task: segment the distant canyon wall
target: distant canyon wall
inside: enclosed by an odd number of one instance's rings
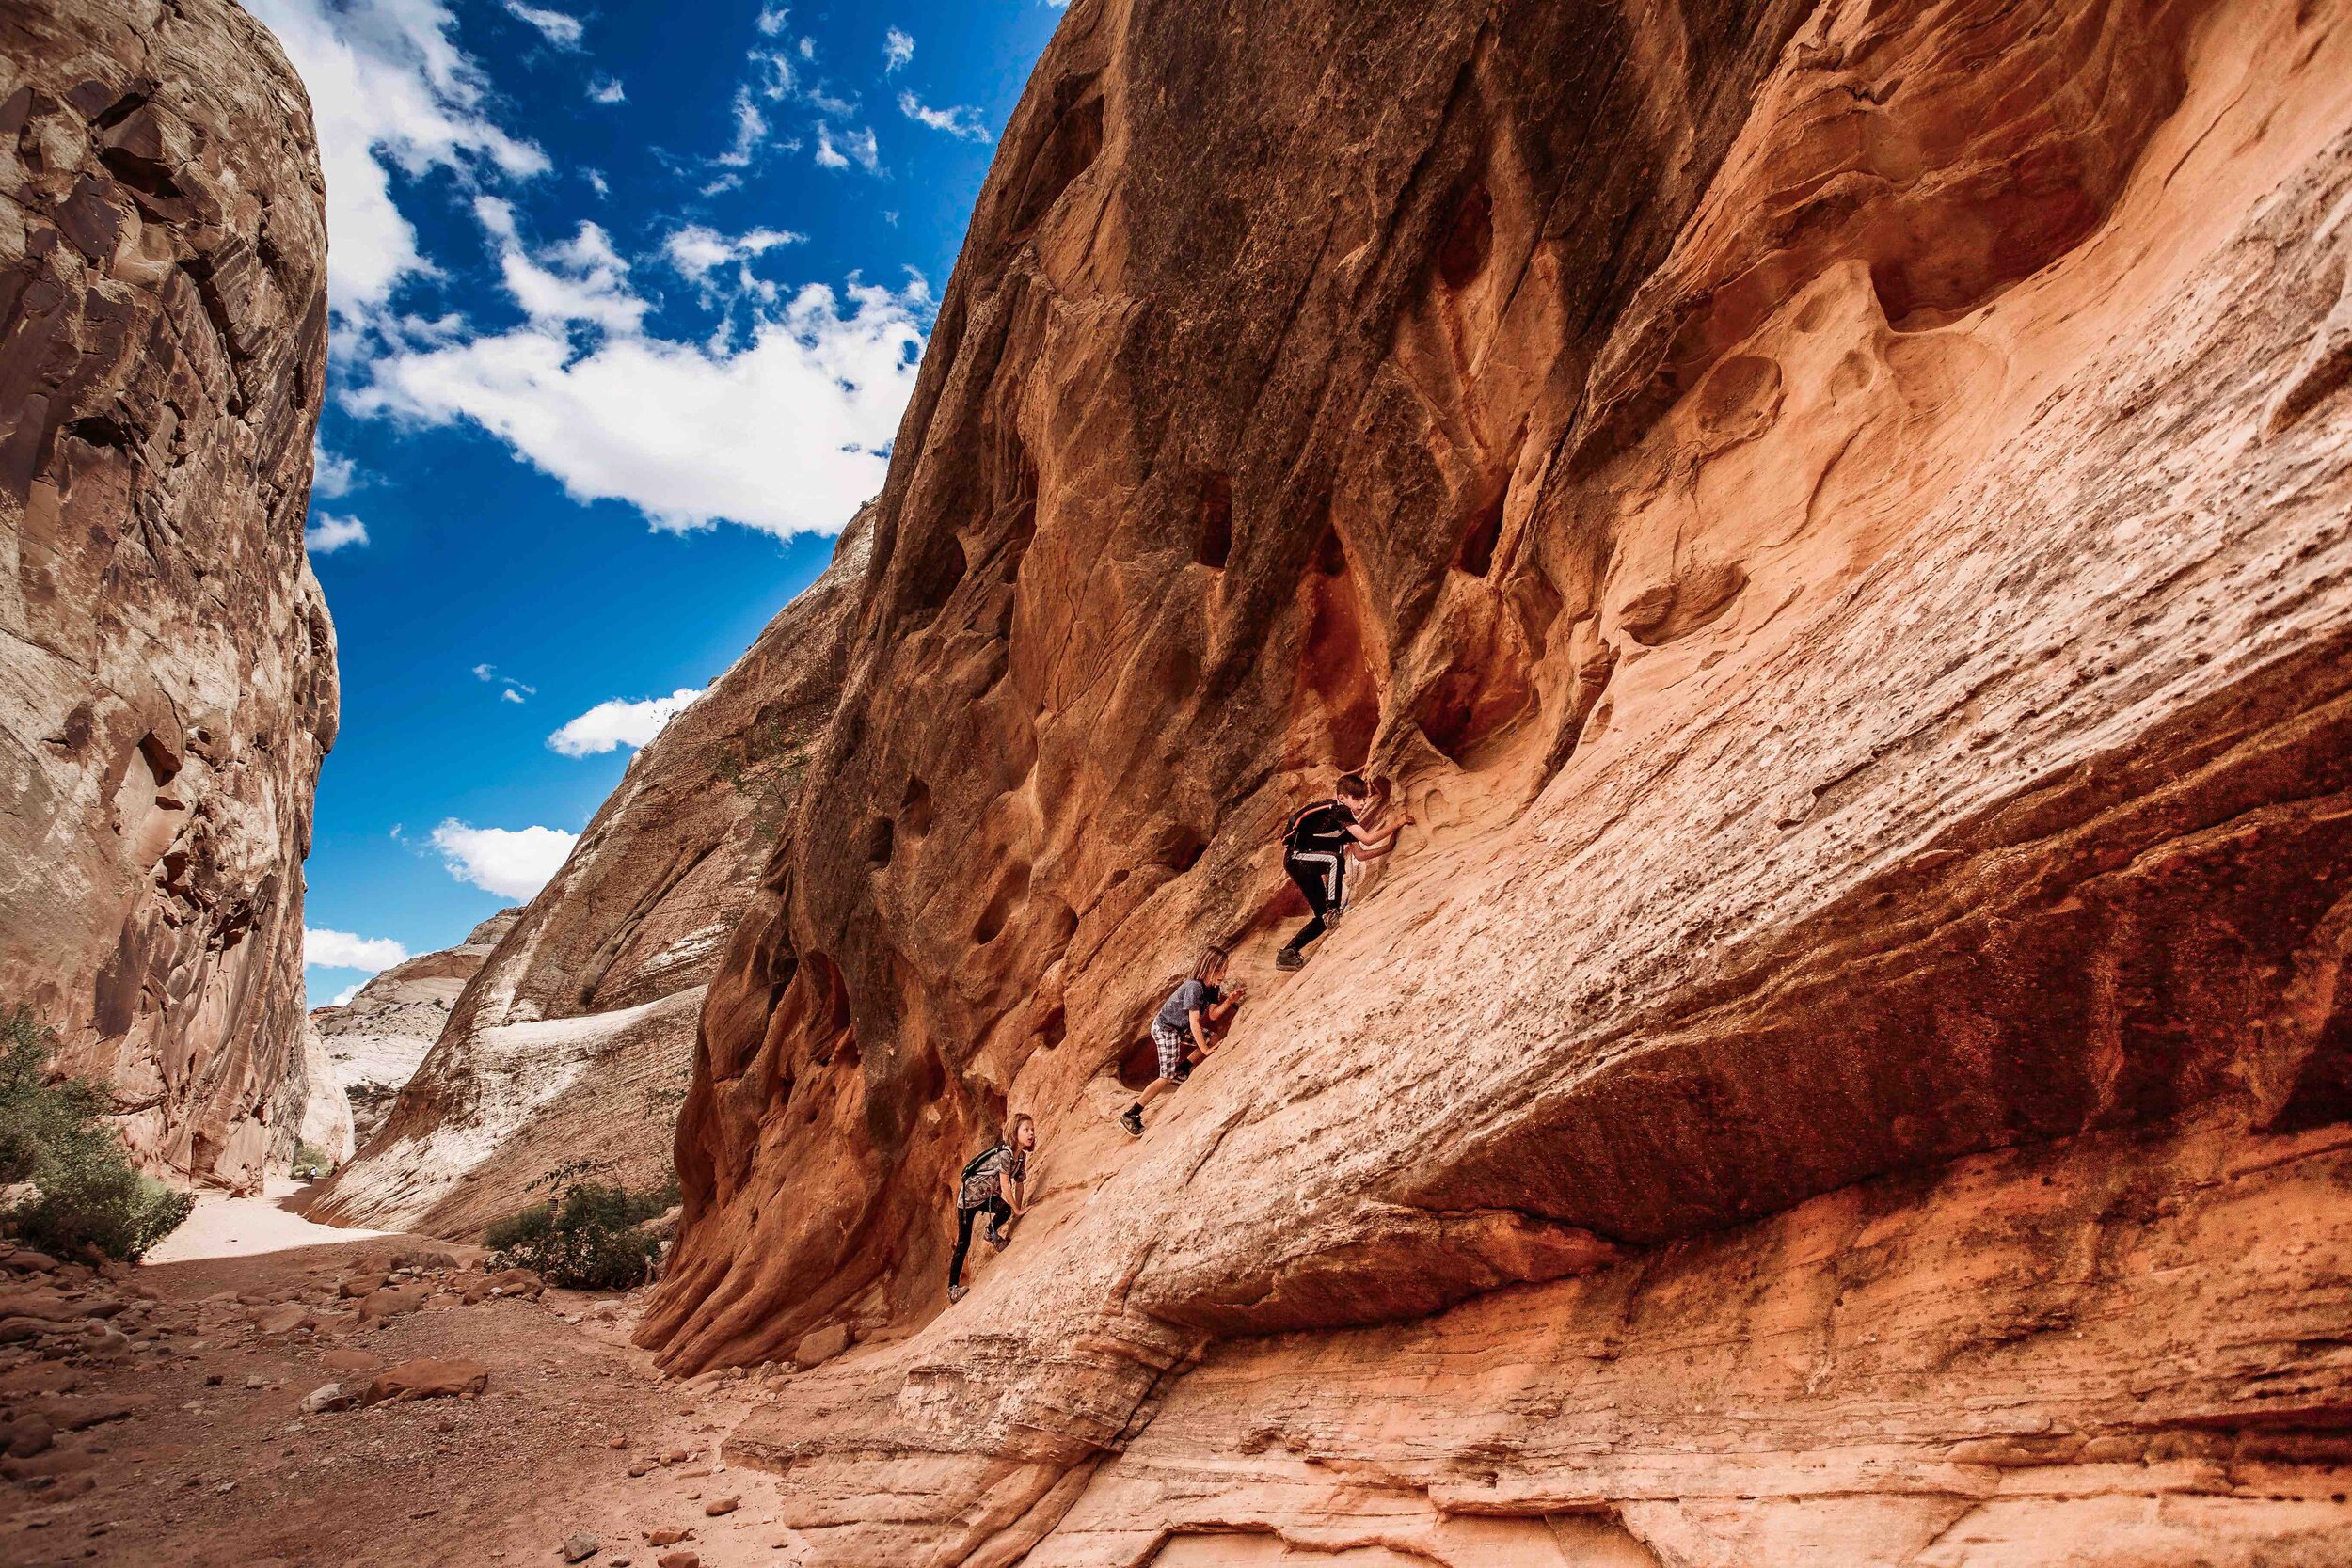
[[[226,0],[30,0],[0,9],[0,1006],[24,1005],[59,1034],[62,1064],[108,1084],[125,1137],[143,1159],[203,1180],[248,1188],[291,1154],[305,1103],[302,879],[318,768],[336,733],[334,632],[302,545],[327,338],[323,186],[304,88],[268,32]]]
[[[2352,13],[2341,0],[2166,0],[1198,5],[1077,0],[1006,130],[901,429],[845,649],[846,685],[785,835],[710,978],[678,1140],[683,1237],[643,1338],[676,1370],[851,1347],[791,1381],[729,1451],[787,1475],[787,1513],[817,1562],[1162,1563],[2312,1562],[2344,1534],[2352,1309],[2335,1200],[2352,1090]],[[1278,868],[1283,816],[1355,765],[1395,776],[1419,825],[1299,976],[1270,963],[1302,911]],[[1254,994],[1225,1047],[1129,1141],[1117,1067],[1171,979],[1207,940],[1232,939]],[[961,1305],[944,1302],[948,1178],[1014,1112],[1040,1118],[1039,1205]]]
[[[358,1156],[312,1203],[315,1220],[464,1238],[577,1178],[653,1187],[670,1177],[673,1130],[691,1073],[694,1022],[727,933],[748,904],[797,798],[815,739],[830,720],[839,692],[843,637],[866,566],[871,535],[863,514],[848,527],[828,570],[773,618],[744,657],[639,752],[555,878],[524,908],[483,926],[469,945],[387,973],[321,1025],[332,1039],[358,1045],[373,1030],[433,1031],[384,1098],[368,1098]],[[437,1010],[411,1005],[430,974]]]

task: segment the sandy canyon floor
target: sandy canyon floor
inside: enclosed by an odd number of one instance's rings
[[[475,1248],[316,1227],[281,1208],[284,1192],[264,1199],[209,1199],[148,1265],[103,1278],[81,1270],[8,1267],[0,1285],[0,1423],[11,1453],[0,1465],[0,1563],[335,1568],[358,1563],[562,1562],[595,1537],[592,1568],[795,1563],[803,1554],[792,1531],[775,1523],[771,1477],[725,1467],[718,1448],[758,1394],[758,1379],[664,1379],[628,1340],[640,1307],[634,1295],[488,1294]],[[483,1390],[306,1414],[304,1399],[329,1383],[359,1395],[381,1372],[420,1358],[473,1361],[488,1374]],[[386,1296],[344,1295],[383,1275]]]

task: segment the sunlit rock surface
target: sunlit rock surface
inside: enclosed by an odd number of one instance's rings
[[[312,1219],[462,1237],[541,1196],[550,1176],[659,1186],[671,1173],[672,1132],[691,1071],[694,1022],[726,933],[748,903],[799,790],[815,736],[830,717],[839,690],[842,644],[871,536],[862,519],[846,531],[829,571],[776,615],[745,657],[638,753],[559,873],[528,906],[475,931],[487,955],[474,958],[431,1044],[373,1131],[362,1132],[360,1157],[315,1200]],[[361,991],[352,1008],[401,973],[394,970]]]
[[[2342,1230],[2352,860],[2352,404],[2344,301],[2352,210],[2352,18],[2340,2],[1274,6],[1079,0],[1007,129],[895,451],[841,704],[783,844],[711,981],[678,1141],[685,1227],[644,1337],[675,1370],[782,1358],[817,1331],[856,1340],[737,1432],[729,1452],[786,1476],[788,1517],[824,1563],[1262,1563],[2317,1562],[2344,1535],[2352,1305]],[[1299,911],[1278,869],[1278,826],[1338,765],[1395,775],[1421,825],[1301,976],[1270,964]],[[1227,1044],[1131,1143],[1116,1066],[1174,975],[1208,938],[1232,937],[1256,991]],[[946,1307],[949,1176],[1013,1110],[1041,1118],[1042,1206]]]
[[[327,342],[322,182],[305,92],[273,38],[225,0],[18,0],[0,9],[0,1007],[25,1004],[62,1041],[61,1065],[107,1083],[127,1141],[146,1162],[246,1189],[291,1155],[306,1101],[300,860],[308,852],[314,781],[337,722],[333,632],[302,541]]]
[[[314,1009],[310,1018],[329,1056],[333,1071],[348,1100],[356,1147],[367,1143],[382,1125],[393,1101],[442,1032],[461,992],[522,913],[519,909],[503,911],[477,926],[460,945],[414,958],[369,978],[346,1003]]]

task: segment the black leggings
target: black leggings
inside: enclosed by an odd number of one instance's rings
[[[951,1287],[959,1284],[971,1242],[976,1219],[983,1212],[991,1214],[991,1228],[998,1228],[1013,1214],[1009,1206],[1001,1196],[990,1198],[985,1204],[972,1208],[958,1208],[958,1239],[951,1258],[949,1282]]]
[[[1293,851],[1285,854],[1284,868],[1306,897],[1311,912],[1311,919],[1287,945],[1295,952],[1323,934],[1326,928],[1325,914],[1341,902],[1345,872],[1344,848],[1310,852],[1305,857]]]

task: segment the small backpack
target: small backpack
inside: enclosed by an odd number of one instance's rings
[[[984,1149],[971,1160],[962,1170],[961,1180],[967,1183],[979,1174],[984,1164],[1001,1152],[1009,1151],[1009,1144],[998,1142]]]
[[[1287,820],[1279,839],[1286,849],[1294,848],[1296,834],[1305,818],[1314,813],[1338,804],[1336,798],[1326,798],[1310,802],[1295,810]]]

